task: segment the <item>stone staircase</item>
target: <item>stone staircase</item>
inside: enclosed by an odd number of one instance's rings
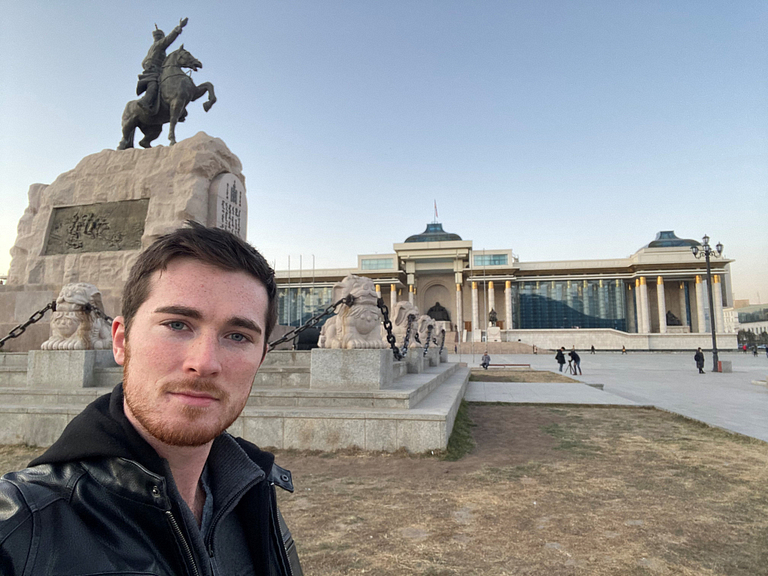
[[[310,352],[274,351],[268,354],[256,377],[246,408],[229,430],[235,435],[241,436],[263,447],[328,451],[355,447],[375,451],[393,451],[403,448],[415,453],[445,449],[469,376],[469,368],[455,363],[440,363],[436,366],[424,368],[421,373],[407,373],[405,362],[395,362],[393,368],[394,378],[391,384],[376,390],[310,389]],[[68,422],[95,398],[110,391],[122,378],[122,368],[98,361],[94,367],[92,387],[56,387],[27,384],[27,355],[23,353],[0,354],[0,444],[50,445],[59,435]]]

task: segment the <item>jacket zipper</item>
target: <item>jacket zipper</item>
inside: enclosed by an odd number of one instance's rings
[[[197,567],[191,550],[175,518],[170,510],[165,512],[167,518],[178,540],[181,542],[184,553],[189,564],[192,568],[193,576],[199,576],[199,572]]]

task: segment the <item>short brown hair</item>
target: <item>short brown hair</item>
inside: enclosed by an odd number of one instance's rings
[[[153,273],[159,270],[165,270],[172,260],[185,257],[228,271],[242,271],[259,280],[265,287],[268,298],[268,304],[264,337],[264,345],[266,350],[268,339],[277,321],[277,289],[274,272],[265,259],[255,248],[232,233],[216,228],[210,228],[193,221],[187,221],[186,226],[162,236],[141,253],[131,269],[123,292],[122,303],[122,313],[125,323],[125,332],[127,337],[133,319],[139,308],[149,296],[150,282]]]

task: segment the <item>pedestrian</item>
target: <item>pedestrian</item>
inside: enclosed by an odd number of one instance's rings
[[[565,363],[565,358],[564,354],[566,348],[562,347],[557,351],[555,358],[557,362],[559,365],[559,371],[561,372],[563,371],[563,367]]]
[[[743,344],[743,353],[746,354],[747,352],[747,344],[745,344],[747,343]]]
[[[590,354],[595,354],[596,352],[594,345],[591,346]]]
[[[753,356],[756,357],[758,356],[758,350],[757,345],[753,345]]]
[[[700,374],[704,374],[705,373],[703,369],[704,365],[704,356],[701,348],[699,347],[697,351],[694,356],[695,362]]]
[[[481,367],[487,370],[491,360],[490,356],[488,354],[487,349],[481,359]]]
[[[569,354],[570,359],[573,363],[572,374],[576,374],[577,369],[579,375],[583,375],[580,366],[580,357],[576,351],[572,350]]]
[[[626,349],[624,345],[622,345],[622,352],[620,353],[624,354],[628,354],[627,353]]]

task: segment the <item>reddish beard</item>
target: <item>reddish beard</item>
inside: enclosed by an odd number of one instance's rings
[[[229,394],[219,388],[210,380],[202,378],[182,378],[164,382],[159,388],[156,395],[147,396],[134,388],[131,383],[129,367],[130,361],[130,347],[126,341],[125,351],[123,385],[124,399],[132,414],[143,428],[152,436],[165,444],[173,446],[195,447],[204,445],[216,438],[236,420],[244,407],[247,399],[240,406],[233,406]],[[215,404],[219,406],[219,414],[214,423],[202,423],[203,417],[209,414],[213,407],[193,406],[183,404],[177,408],[183,419],[184,423],[166,421],[155,403],[170,393],[182,393],[184,392],[204,393],[215,399]]]

